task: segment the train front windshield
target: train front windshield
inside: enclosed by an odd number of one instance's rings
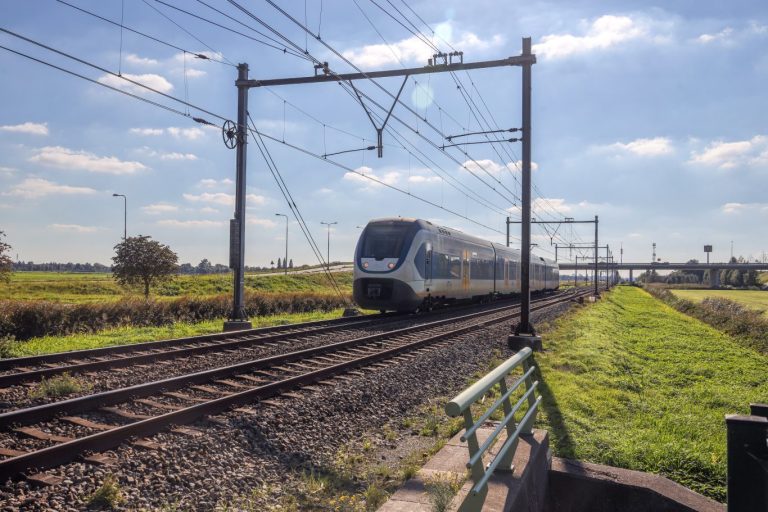
[[[409,224],[399,223],[397,224],[374,224],[367,226],[363,243],[360,255],[361,258],[373,258],[377,260],[381,260],[385,258],[399,258],[411,225]]]

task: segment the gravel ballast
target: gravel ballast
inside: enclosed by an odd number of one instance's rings
[[[265,505],[279,501],[282,494],[289,493],[297,477],[296,469],[313,467],[320,471],[333,469],[339,449],[347,443],[379,431],[386,424],[398,424],[435,398],[453,395],[466,387],[469,378],[488,363],[496,353],[505,358],[513,353],[505,346],[511,323],[506,322],[460,336],[404,361],[390,362],[387,367],[365,370],[362,375],[349,375],[315,391],[299,391],[300,397],[284,397],[249,406],[245,412],[233,410],[191,425],[201,431],[197,436],[164,432],[148,438],[161,446],[156,450],[148,450],[125,444],[110,452],[118,461],[113,466],[98,466],[77,462],[47,471],[64,479],[63,483],[48,487],[39,487],[24,481],[8,481],[0,489],[1,511],[30,510],[82,510],[108,473],[115,475],[125,500],[117,509],[134,510],[163,508],[186,510],[211,510],[259,490]],[[547,322],[570,307],[566,303],[531,314],[536,323]]]

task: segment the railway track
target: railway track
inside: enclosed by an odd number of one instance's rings
[[[74,374],[124,368],[136,365],[145,365],[174,359],[230,350],[248,350],[263,346],[290,345],[290,341],[336,332],[406,321],[412,318],[420,320],[430,317],[451,314],[466,309],[475,309],[477,305],[470,305],[424,313],[416,317],[408,314],[388,313],[302,323],[174,339],[140,343],[16,358],[0,359],[0,388],[36,381],[65,373]]]
[[[7,457],[0,461],[0,479],[12,478],[28,471],[50,468],[78,458],[97,464],[109,462],[107,457],[91,452],[102,452],[128,441],[138,446],[153,449],[153,443],[142,438],[169,428],[182,435],[200,435],[199,429],[178,426],[239,406],[323,384],[335,384],[350,374],[441,343],[483,327],[513,319],[520,314],[517,306],[505,306],[367,336],[161,380],[0,414],[0,455]],[[532,310],[539,310],[576,298],[578,294],[566,292],[532,302]],[[56,483],[51,475],[38,474],[27,477],[42,483]]]

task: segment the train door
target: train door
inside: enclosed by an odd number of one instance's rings
[[[425,280],[424,284],[426,292],[429,292],[432,285],[432,278],[433,274],[432,265],[433,253],[432,246],[431,242],[426,242],[425,247],[424,272]]]
[[[461,273],[462,285],[462,289],[465,291],[469,291],[470,275],[470,270],[469,251],[464,250],[462,256],[462,269]]]
[[[504,291],[507,292],[509,291],[510,270],[509,265],[509,260],[506,258],[504,258],[503,263],[503,270],[504,276],[503,274],[504,284]]]

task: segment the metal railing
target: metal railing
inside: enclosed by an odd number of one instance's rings
[[[741,512],[768,511],[768,404],[750,404],[750,415],[726,415],[727,437],[727,502],[728,512]]]
[[[497,367],[445,405],[445,412],[452,417],[463,415],[466,430],[460,440],[467,442],[470,456],[467,466],[474,485],[460,507],[459,512],[481,510],[488,490],[487,483],[495,471],[513,471],[512,462],[520,435],[531,434],[541,398],[534,395],[539,381],[533,381],[532,375],[535,369],[531,362],[532,349],[526,347]],[[471,406],[480,399],[497,384],[500,386],[500,397],[476,420],[472,418]],[[505,417],[481,446],[478,440],[477,431],[501,405]],[[482,458],[484,454],[491,446],[504,428],[506,428],[507,438],[491,462],[485,469]],[[506,377],[521,365],[523,373],[511,385],[507,386]],[[524,382],[525,390],[513,406],[511,397]],[[528,408],[518,423],[515,422],[515,415],[527,401]]]

